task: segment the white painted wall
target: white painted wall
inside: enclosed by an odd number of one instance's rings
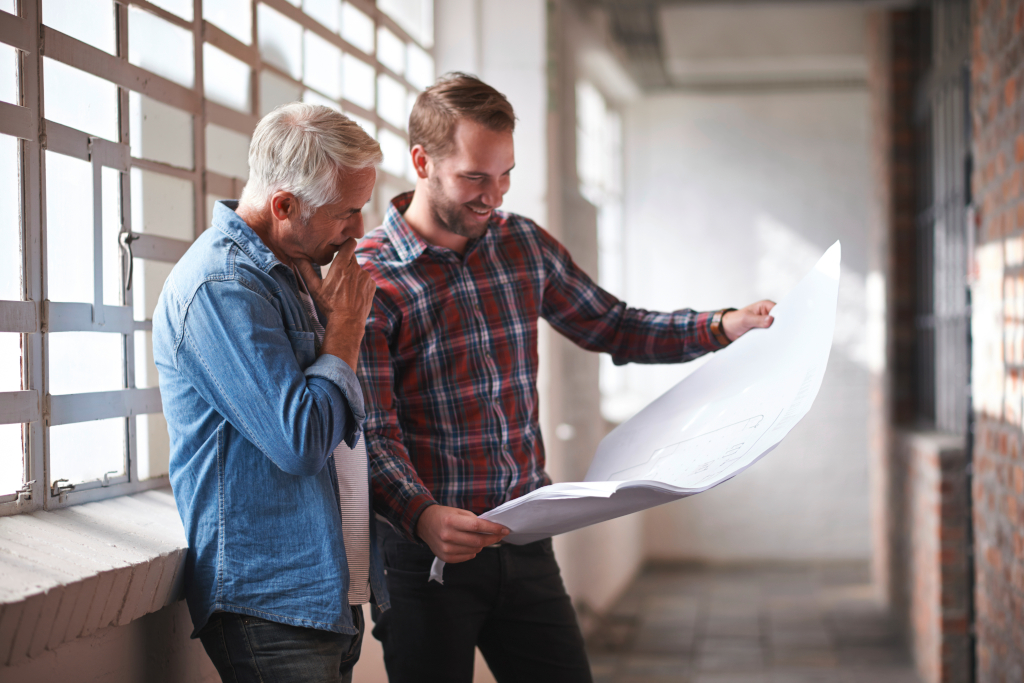
[[[814,409],[779,448],[742,475],[709,492],[647,513],[645,548],[649,558],[725,561],[867,558],[870,552],[867,470],[868,369],[874,353],[865,330],[867,288],[867,232],[869,217],[868,102],[866,89],[846,89],[736,94],[681,94],[649,96],[630,106],[626,115],[627,221],[627,298],[631,305],[660,310],[687,307],[703,310],[744,305],[762,298],[780,299],[835,239],[843,240],[843,270],[836,335],[828,371]],[[693,370],[689,366],[627,366],[628,402],[637,410]]]
[[[526,215],[545,225],[547,221],[547,88],[546,3],[542,0],[435,0],[435,62],[438,76],[453,70],[475,74],[507,96],[516,111],[515,151],[516,161],[511,188],[505,197],[503,209]]]

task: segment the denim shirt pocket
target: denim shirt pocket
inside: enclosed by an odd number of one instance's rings
[[[304,370],[308,367],[315,361],[317,356],[316,349],[316,336],[314,332],[308,332],[297,330],[287,330],[288,338],[300,368]]]

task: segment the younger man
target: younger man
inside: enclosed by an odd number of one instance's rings
[[[394,198],[383,223],[361,243],[356,255],[378,287],[368,320],[358,370],[366,399],[366,431],[376,508],[395,528],[381,532],[392,609],[376,616],[375,636],[382,641],[390,683],[434,681],[470,683],[477,644],[499,681],[591,681],[591,675],[576,617],[562,582],[550,539],[522,546],[499,543],[508,530],[476,516],[551,482],[544,469],[537,391],[537,322],[540,317],[583,348],[612,354],[616,362],[668,363],[686,361],[720,348],[752,328],[770,326],[772,302],[760,302],[738,311],[656,313],[630,308],[600,288],[574,264],[566,249],[529,218],[498,211],[514,164],[512,107],[503,95],[474,77],[453,73],[419,95],[410,118],[411,157],[418,177],[415,192]],[[427,579],[434,556],[446,561],[443,586]]]

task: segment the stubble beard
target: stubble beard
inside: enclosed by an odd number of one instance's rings
[[[487,224],[480,226],[467,225],[461,214],[463,208],[461,204],[449,200],[439,179],[436,175],[429,179],[431,194],[431,208],[438,223],[447,231],[457,235],[471,239],[477,239],[483,236],[487,230]]]

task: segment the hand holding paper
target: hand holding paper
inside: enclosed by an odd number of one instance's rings
[[[835,321],[840,269],[840,245],[837,241],[786,298],[770,312],[775,321],[769,329],[753,329],[719,352],[703,366],[602,439],[584,482],[553,484],[509,502],[480,516],[512,530],[503,542],[524,544],[635,512],[705,491],[739,474],[776,447],[810,409],[822,383],[830,351]],[[435,562],[430,578],[439,580],[443,563]]]

